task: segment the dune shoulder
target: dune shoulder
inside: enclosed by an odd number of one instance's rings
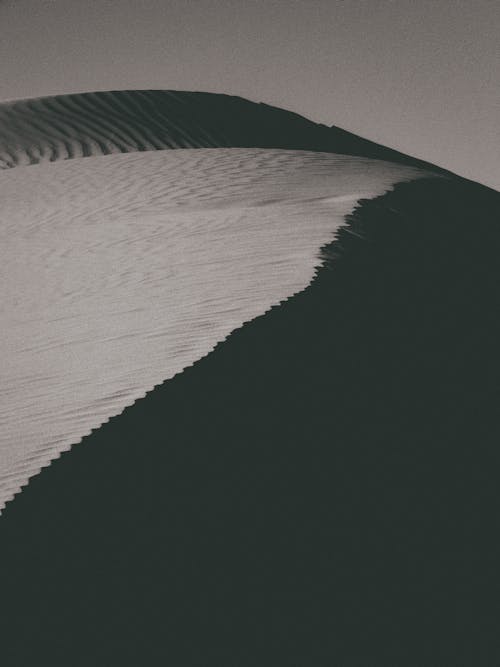
[[[26,663],[67,664],[77,645],[82,664],[134,664],[166,660],[179,665],[299,664],[487,664],[500,655],[495,624],[499,552],[494,529],[499,508],[498,473],[499,283],[499,198],[487,190],[446,179],[421,179],[359,204],[335,240],[323,247],[324,264],[309,288],[238,330],[212,353],[104,425],[40,475],[6,510],[0,524],[2,593],[5,610],[3,651]]]

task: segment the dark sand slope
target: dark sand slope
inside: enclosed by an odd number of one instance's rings
[[[401,185],[382,197],[362,202],[334,243],[324,249],[326,263],[310,288],[239,330],[212,353],[102,427],[39,475],[6,510],[0,523],[3,665],[149,665],[241,667],[364,665],[492,665],[500,663],[498,542],[500,421],[498,415],[500,311],[500,195],[477,186],[449,179],[429,179]]]
[[[0,169],[87,156],[178,148],[248,147],[300,149],[340,153],[382,159],[438,171],[436,167],[359,137],[341,129],[317,124],[292,112],[228,95],[194,92],[150,90],[134,90],[73,94],[0,103]]]

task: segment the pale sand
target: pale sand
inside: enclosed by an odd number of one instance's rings
[[[1,303],[2,337],[0,437],[0,507],[56,456],[157,385],[203,357],[234,330],[309,285],[319,264],[319,249],[330,240],[359,198],[380,195],[396,183],[425,175],[421,170],[381,161],[324,153],[268,149],[217,148],[118,154],[17,168],[1,173],[0,278],[4,294]]]

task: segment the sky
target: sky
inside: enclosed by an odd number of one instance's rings
[[[73,92],[113,89],[158,88],[229,93],[286,108],[319,122],[342,127],[373,140],[444,167],[500,190],[500,3],[495,0],[69,0],[0,0],[0,100]]]

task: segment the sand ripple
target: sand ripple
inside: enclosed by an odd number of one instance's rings
[[[6,171],[1,176],[0,277],[4,295],[0,307],[2,326],[2,381],[0,411],[0,506],[54,457],[163,381],[204,356],[235,329],[308,285],[315,274],[320,247],[327,243],[359,197],[381,193],[397,181],[414,178],[420,171],[378,161],[322,153],[234,148],[147,152],[85,159]]]
[[[73,94],[0,103],[0,169],[85,157],[111,154],[182,148],[225,147],[252,147],[315,150],[377,158],[428,168],[426,164],[356,136],[342,129],[318,124],[291,112],[227,95],[193,92],[153,90],[133,90]]]

